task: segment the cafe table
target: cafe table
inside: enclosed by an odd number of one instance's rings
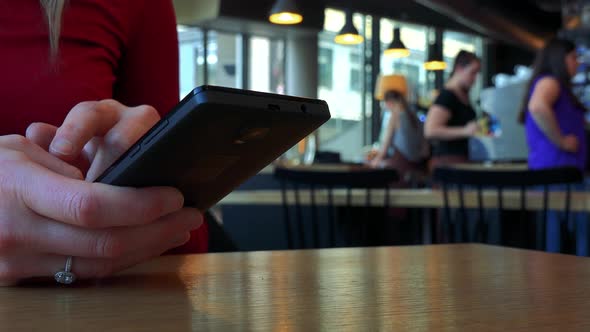
[[[57,285],[47,280],[39,280],[16,287],[0,288],[0,330],[6,331],[319,331],[590,331],[590,259],[563,255],[475,244],[424,246],[323,249],[316,250],[249,252],[195,255],[163,256],[105,279],[97,281],[82,281],[68,287]]]
[[[394,188],[387,191],[383,189],[370,189],[369,205],[376,207],[382,207],[386,205],[390,207],[415,208],[444,208],[443,194],[441,190],[429,188],[410,189],[406,188]],[[280,189],[249,189],[247,190],[237,190],[230,193],[219,202],[218,206],[275,206],[283,204],[283,196]],[[367,206],[367,189],[353,189],[349,192],[345,189],[334,189],[330,198],[327,190],[316,189],[313,202],[319,205],[327,205],[330,199],[335,206],[347,206],[349,202],[353,206]],[[288,166],[289,168],[302,170],[352,173],[368,169],[364,166],[353,164],[321,164],[317,165]],[[528,165],[520,163],[501,163],[495,164],[476,163],[458,164],[452,167],[471,170],[522,170],[527,169]],[[571,210],[575,212],[590,212],[590,192],[579,191],[571,193]],[[526,209],[533,211],[543,210],[544,202],[542,190],[530,189],[526,193]],[[505,209],[519,210],[521,206],[521,190],[504,189],[502,195]],[[560,211],[565,209],[565,199],[566,193],[562,191],[552,191],[549,195],[549,209]],[[498,193],[494,190],[484,190],[482,194],[484,208],[498,208]],[[479,200],[476,190],[465,190],[464,197],[464,203],[466,208],[478,208]],[[299,203],[303,205],[311,205],[312,201],[310,191],[302,188],[299,192]],[[449,190],[449,205],[455,208],[460,206],[459,193],[455,190]],[[292,205],[295,201],[295,190],[286,190],[287,203]],[[272,173],[272,167],[268,167],[265,174]]]

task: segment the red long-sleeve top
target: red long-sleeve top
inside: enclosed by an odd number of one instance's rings
[[[53,62],[50,56],[48,28],[44,13],[39,0],[0,0],[0,135],[15,134],[24,135],[26,127],[33,122],[44,122],[59,126],[71,108],[80,102],[113,98],[128,106],[146,104],[154,107],[163,115],[172,109],[179,99],[178,59],[178,45],[175,16],[171,0],[71,0],[66,2],[66,7],[63,13],[59,52]],[[207,228],[204,224],[199,230],[193,232],[190,242],[175,252],[205,252],[207,248]]]

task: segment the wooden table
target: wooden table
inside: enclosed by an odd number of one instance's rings
[[[458,163],[460,164],[449,165],[452,167],[466,170],[491,171],[491,170],[498,171],[500,170],[505,171],[520,171],[528,169],[528,163]]]
[[[480,245],[444,245],[434,246],[336,249],[281,252],[259,252],[162,257],[100,282],[82,282],[70,288],[51,284],[0,289],[0,326],[3,331],[229,331],[316,331],[320,330],[359,331],[393,330],[400,331],[590,331],[590,259],[577,257]]]
[[[312,171],[327,172],[347,172],[373,169],[366,165],[354,163],[336,163],[316,164],[312,164],[308,165],[302,164],[297,165],[282,163],[274,163],[269,165],[259,172],[258,174],[272,174],[277,166],[291,169]]]

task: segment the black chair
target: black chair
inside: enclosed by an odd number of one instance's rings
[[[331,151],[317,151],[314,158],[314,163],[317,164],[335,164],[342,163],[341,157],[340,153]]]
[[[370,189],[385,189],[384,213],[387,213],[389,201],[389,185],[399,180],[398,173],[392,169],[383,169],[377,170],[360,167],[349,171],[335,171],[313,170],[302,168],[288,168],[276,167],[274,175],[281,182],[284,222],[289,250],[295,247],[293,236],[294,232],[292,227],[296,228],[299,241],[299,248],[305,248],[305,237],[303,217],[303,207],[301,203],[301,190],[308,189],[310,196],[311,222],[313,226],[313,247],[320,247],[319,205],[317,203],[317,190],[327,190],[327,204],[323,207],[327,210],[329,234],[329,246],[333,248],[336,244],[337,211],[334,204],[334,190],[344,189],[346,193],[346,203],[343,207],[348,217],[359,211],[352,205],[352,189],[366,189],[365,211],[364,220],[360,236],[366,242],[366,222],[375,209],[370,207],[371,197]],[[291,217],[287,195],[289,186],[294,190],[295,227],[291,223]],[[349,241],[353,240],[349,236]]]
[[[458,208],[463,234],[467,234],[467,210],[465,206],[465,190],[475,190],[477,194],[477,211],[478,219],[471,235],[471,240],[486,240],[487,235],[483,225],[484,219],[483,189],[497,190],[497,209],[500,220],[504,214],[503,190],[517,188],[520,192],[520,219],[521,225],[529,230],[527,224],[526,190],[532,188],[543,189],[543,209],[542,219],[537,230],[542,232],[546,226],[548,215],[550,185],[565,184],[564,217],[565,221],[569,220],[571,201],[571,185],[583,182],[583,174],[576,168],[571,167],[535,170],[483,170],[448,166],[435,169],[433,179],[435,183],[440,183],[442,187],[444,200],[444,219],[443,224],[448,228],[451,242],[462,239],[453,238],[455,231],[453,227],[451,208],[449,200],[449,192],[453,186],[458,192],[459,207]],[[575,242],[574,236],[565,231],[566,221],[561,223],[563,243],[569,244],[568,253]],[[536,233],[537,250],[545,247],[543,234]],[[529,237],[527,246],[531,247],[531,241]]]
[[[235,243],[223,228],[222,224],[220,223],[218,219],[210,210],[205,213],[205,219],[207,223],[208,229],[208,253],[223,252],[230,252],[239,251]]]

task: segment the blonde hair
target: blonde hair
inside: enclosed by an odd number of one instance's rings
[[[61,27],[62,15],[66,0],[40,0],[41,4],[44,9],[46,17],[49,30],[49,38],[51,55],[56,56],[58,52],[59,46],[59,42]]]

